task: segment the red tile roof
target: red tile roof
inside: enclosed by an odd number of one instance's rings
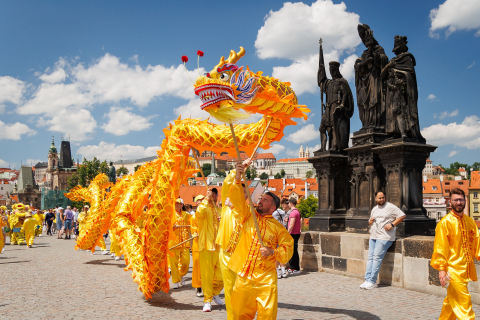
[[[468,194],[469,184],[469,180],[459,180],[461,181],[455,180],[447,180],[442,182],[442,186],[443,196],[449,197],[450,190],[455,188],[459,188],[463,190],[467,196]]]
[[[428,179],[426,183],[424,180],[423,185],[423,189],[424,187],[423,193],[430,193],[437,194],[435,193],[441,194],[442,192],[442,185],[440,179]],[[434,187],[436,187],[436,190],[434,190]]]
[[[275,162],[308,162],[307,158],[288,158],[284,159],[280,159]]]
[[[180,198],[182,198],[184,202],[184,204],[189,204],[193,206],[197,206],[196,205],[193,201],[195,197],[199,195],[203,195],[206,196],[206,187],[204,186],[186,186],[182,185],[179,190],[179,194]],[[216,187],[218,191],[218,198],[220,202],[221,196],[221,187]]]
[[[254,160],[259,159],[276,159],[274,155],[272,154],[274,153],[257,153],[254,159]]]
[[[469,189],[480,189],[480,171],[472,171],[471,174],[470,186]]]

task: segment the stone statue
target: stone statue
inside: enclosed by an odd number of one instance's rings
[[[412,138],[424,140],[420,132],[417,103],[418,99],[418,93],[415,69],[416,62],[414,56],[408,52],[407,41],[407,36],[394,36],[394,49],[392,50],[396,55],[383,69],[381,73],[381,77],[386,80],[386,121],[385,128],[387,134],[391,134],[395,137],[401,136],[403,138]]]
[[[328,150],[338,151],[342,151],[348,147],[350,132],[350,118],[352,117],[354,110],[353,96],[347,80],[343,78],[339,69],[340,63],[335,61],[329,62],[329,67],[332,80],[327,79],[324,62],[322,45],[320,40],[320,52],[318,76],[318,85],[321,89],[322,111],[322,117],[320,127],[321,147],[320,151],[325,151],[327,144],[327,132],[328,134]],[[326,98],[326,105],[323,104],[323,92],[325,92]]]
[[[363,52],[361,57],[356,60],[355,65],[355,81],[357,96],[357,102],[360,119],[364,128],[367,129],[373,128],[380,129],[384,127],[385,105],[382,98],[383,92],[382,80],[380,76],[382,70],[388,62],[388,58],[385,54],[384,49],[380,46],[373,36],[373,32],[367,24],[358,25],[358,31],[359,35],[367,49]]]
[[[112,183],[116,183],[116,170],[114,166],[113,167],[113,162],[110,162],[110,168],[108,173],[109,181]]]

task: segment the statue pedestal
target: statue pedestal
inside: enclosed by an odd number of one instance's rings
[[[343,153],[331,151],[314,151],[314,158],[309,158],[308,161],[313,164],[317,174],[318,188],[318,208],[315,216],[310,218],[309,223],[310,230],[329,232],[345,231],[345,218],[348,207],[348,157]]]
[[[402,237],[416,235],[434,235],[436,224],[435,219],[429,219],[423,206],[422,183],[422,171],[429,156],[437,147],[423,143],[409,142],[405,142],[399,138],[397,140],[383,141],[381,145],[372,149],[380,160],[385,171],[385,184],[386,200],[400,208],[407,215],[404,221],[397,229],[397,235]]]
[[[345,223],[347,232],[360,233],[368,233],[368,221],[370,217],[371,209],[376,205],[375,198],[375,191],[383,189],[385,177],[384,170],[378,157],[373,151],[374,148],[381,146],[381,142],[387,138],[386,134],[370,129],[363,129],[354,133],[352,140],[353,146],[345,150],[348,154],[348,164],[350,168],[349,186],[350,190],[349,207],[347,214]]]

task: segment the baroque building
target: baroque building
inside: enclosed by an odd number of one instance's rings
[[[77,167],[73,165],[73,160],[71,154],[70,141],[62,141],[61,144],[60,153],[57,153],[57,149],[54,142],[54,140],[52,137],[52,142],[48,152],[48,161],[47,167],[45,171],[45,178],[44,187],[48,190],[52,190],[56,189],[63,190],[67,190],[68,186],[68,178],[72,175],[77,171]]]

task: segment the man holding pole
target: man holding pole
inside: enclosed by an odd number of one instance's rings
[[[198,246],[199,252],[202,290],[204,295],[204,303],[203,312],[211,312],[211,301],[213,300],[218,305],[223,305],[223,301],[218,296],[223,288],[223,281],[219,264],[219,254],[218,247],[215,242],[217,236],[220,218],[215,207],[217,201],[218,193],[217,188],[213,188],[207,191],[207,196],[198,207],[195,213],[195,217],[198,224]]]
[[[168,257],[171,271],[173,285],[173,289],[179,289],[179,282],[183,287],[185,283],[184,277],[188,271],[190,262],[190,254],[189,250],[190,246],[190,242],[188,241],[170,250],[175,254]],[[169,239],[169,247],[172,247],[183,242],[189,238],[189,232],[191,215],[183,210],[183,199],[178,198],[175,203],[175,212],[173,228],[175,239]]]
[[[252,213],[245,199],[241,178],[246,166],[252,161],[248,158],[244,163],[238,162],[236,166],[236,172],[235,181],[230,190],[229,197],[238,214],[240,222],[243,225],[239,242],[227,266],[237,274],[231,300],[236,302],[233,306],[234,319],[254,319],[256,313],[258,319],[276,319],[278,304],[277,279],[275,264],[277,260],[281,263],[286,263],[291,257],[293,253],[293,238],[283,226],[271,215],[280,205],[279,197],[270,192],[264,193],[259,202],[255,213],[262,239],[259,239]]]

